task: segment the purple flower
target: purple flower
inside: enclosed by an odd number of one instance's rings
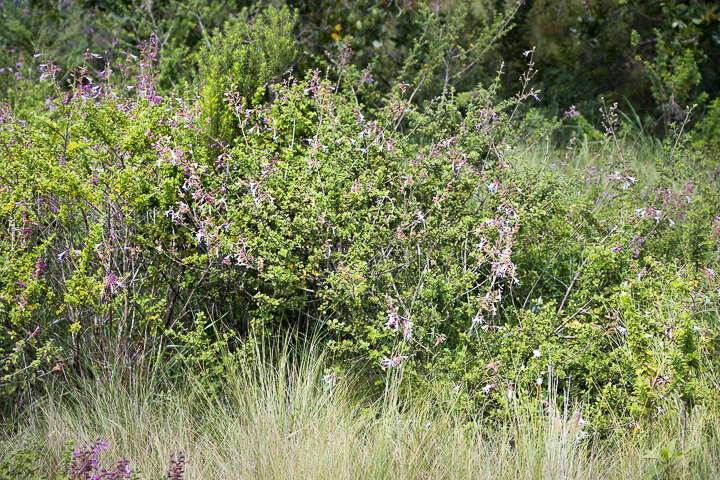
[[[580,112],[576,110],[576,109],[575,105],[573,105],[568,109],[570,110],[565,111],[564,114],[567,117],[571,119],[578,115],[580,115]]]
[[[187,461],[181,451],[176,457],[170,456],[170,467],[165,477],[169,480],[182,480],[185,472],[185,466]]]
[[[98,440],[92,444],[84,448],[73,451],[69,469],[66,473],[70,478],[80,480],[98,480],[102,479],[113,480],[127,479],[131,477],[132,472],[129,466],[129,461],[125,459],[121,459],[115,463],[115,466],[111,469],[101,468],[99,460],[99,455],[101,451],[107,450],[108,443]]]

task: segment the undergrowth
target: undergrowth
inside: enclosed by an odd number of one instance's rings
[[[543,397],[514,399],[511,416],[489,427],[476,418],[453,407],[453,399],[403,393],[394,377],[381,397],[371,397],[359,390],[357,380],[323,378],[323,358],[316,346],[306,346],[303,352],[292,353],[289,349],[258,352],[263,361],[248,365],[224,356],[228,376],[221,389],[211,394],[197,383],[203,380],[189,371],[183,383],[168,383],[150,367],[139,366],[132,378],[107,372],[96,379],[79,380],[77,387],[65,392],[52,391],[22,416],[2,440],[0,479],[60,478],[70,468],[71,450],[93,449],[101,437],[98,465],[115,466],[120,458],[136,479],[179,478],[191,479],[228,478],[282,479],[297,478],[382,479],[457,478],[530,479],[564,478],[568,479],[715,478],[720,472],[720,424],[715,405],[696,409],[685,420],[679,416],[675,397],[665,400],[666,411],[651,424],[635,429],[618,428],[606,438],[589,434],[581,405],[573,405],[552,381]],[[171,458],[178,459],[182,453],[184,477],[165,476]],[[663,462],[663,448],[677,454],[669,465]]]

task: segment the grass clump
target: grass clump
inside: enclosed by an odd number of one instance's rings
[[[147,369],[130,378],[109,374],[81,382],[71,392],[49,395],[19,419],[16,432],[3,438],[2,466],[25,462],[43,478],[57,478],[68,468],[66,451],[94,445],[98,436],[108,443],[99,456],[101,463],[129,458],[128,466],[137,478],[155,478],[167,469],[171,455],[183,454],[185,479],[228,478],[284,479],[291,478],[388,479],[457,478],[530,479],[565,478],[570,479],[713,478],[720,470],[720,421],[711,408],[698,408],[683,421],[669,398],[666,411],[648,428],[631,430],[620,428],[604,438],[588,434],[581,409],[555,393],[555,385],[550,385],[550,396],[544,399],[514,398],[512,416],[491,426],[454,407],[451,400],[402,393],[393,380],[380,398],[360,393],[356,379],[323,379],[323,359],[312,346],[298,356],[286,350],[267,355],[253,367],[227,359],[228,376],[221,388],[211,392],[195,382],[191,372],[183,384],[168,384]],[[663,448],[678,453],[669,464],[662,457]],[[27,444],[29,438],[42,440]]]

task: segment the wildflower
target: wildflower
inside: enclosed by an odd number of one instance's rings
[[[488,332],[490,329],[501,330],[504,328],[502,326],[494,325],[483,325],[481,328],[482,330]]]
[[[534,351],[533,349],[533,355],[535,358],[539,358],[541,355],[541,351],[539,349],[535,349]]]
[[[394,332],[397,332],[399,328],[399,317],[396,312],[393,311],[388,314],[388,320],[385,324],[385,327],[389,329],[392,328]]]
[[[412,333],[414,324],[413,322],[407,319],[403,319],[403,335],[406,340],[410,339],[412,337]]]
[[[489,374],[493,376],[497,374],[499,365],[502,363],[499,359],[498,361],[492,362],[486,365],[484,369],[491,370],[493,372]]]
[[[57,73],[62,71],[62,68],[55,65],[53,59],[39,65],[39,70],[41,73],[39,80],[41,82],[49,78],[54,80]]]
[[[474,329],[477,325],[484,323],[484,317],[481,312],[478,312],[476,316],[472,319],[470,330]]]
[[[409,357],[403,355],[399,355],[390,358],[386,357],[382,360],[381,359],[380,365],[385,368],[394,368],[400,366],[403,361]]]
[[[565,111],[564,114],[567,117],[571,119],[580,114],[576,109],[575,105],[573,105],[568,109],[570,110]]]
[[[610,250],[614,253],[618,253],[622,251],[623,249],[623,247],[622,246],[618,244]]]
[[[102,58],[101,55],[89,52],[87,49],[83,57],[87,60],[92,59],[97,59]]]
[[[331,373],[323,376],[323,380],[327,386],[332,387],[336,385],[338,377],[336,373]]]
[[[374,82],[374,80],[371,76],[370,74],[370,70],[369,66],[363,70],[363,74],[359,81],[359,85],[362,85],[362,83],[366,83],[370,84]]]
[[[653,217],[656,221],[658,224],[661,219],[662,215],[662,211],[660,210],[655,210],[654,216]]]
[[[105,277],[105,279],[101,296],[105,296],[106,294],[110,294],[114,293],[115,289],[118,287],[122,287],[122,284],[119,279],[115,274],[116,273],[111,272],[110,274]]]
[[[513,385],[509,385],[506,390],[507,397],[508,401],[512,401],[514,397],[514,390],[512,386]]]
[[[541,386],[543,382],[543,379],[540,375],[537,379],[536,377],[535,383],[539,386]]]
[[[108,442],[103,442],[98,440],[94,443],[84,448],[73,451],[69,469],[66,473],[70,478],[75,479],[95,480],[96,479],[112,479],[119,480],[122,478],[131,478],[132,472],[129,466],[129,461],[125,459],[119,459],[112,470],[100,467],[99,456],[102,451],[107,450]],[[168,478],[182,478],[180,477],[172,477],[168,476]]]
[[[483,394],[488,394],[492,388],[493,388],[497,385],[493,383],[491,384],[487,384],[484,386],[483,386],[481,390]]]
[[[645,241],[644,238],[640,237],[636,237],[631,240],[629,247],[632,247],[634,244],[634,257],[637,258],[639,257],[639,251]]]
[[[625,181],[623,185],[623,189],[628,189],[631,185],[635,183],[635,181],[636,181],[634,177],[628,177],[630,176],[626,177]]]

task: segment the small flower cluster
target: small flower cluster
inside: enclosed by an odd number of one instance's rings
[[[576,110],[576,109],[575,105],[571,105],[571,106],[568,110],[564,112],[565,117],[572,119],[576,116],[580,115],[580,112]]]
[[[112,468],[105,468],[100,465],[100,454],[108,449],[108,442],[99,439],[84,448],[72,452],[67,474],[69,480],[120,480],[134,478],[129,462],[126,458],[118,460]],[[165,476],[168,480],[183,480],[188,459],[181,452],[176,455],[170,455],[170,465]]]
[[[392,357],[387,357],[380,361],[380,365],[385,368],[395,368],[400,366],[403,362],[409,358],[408,356],[404,355],[397,355]]]
[[[42,62],[39,66],[39,70],[41,74],[39,77],[39,81],[44,81],[48,79],[54,82],[57,74],[62,71],[62,68],[56,65],[53,59],[48,58]],[[33,56],[36,58],[44,57],[44,54],[37,54]]]
[[[124,459],[119,460],[112,469],[107,469],[100,466],[99,459],[100,453],[108,449],[108,442],[98,440],[92,444],[82,449],[73,451],[69,467],[67,474],[70,480],[119,480],[131,478],[131,471],[128,460]]]
[[[404,340],[409,340],[412,336],[414,323],[412,322],[407,314],[401,318],[398,313],[398,308],[394,303],[392,298],[388,296],[387,300],[389,312],[388,315],[388,320],[385,325],[386,328],[391,329],[396,333],[401,329]]]
[[[496,316],[502,297],[504,282],[509,282],[510,286],[519,283],[516,273],[516,266],[511,259],[514,242],[514,237],[520,227],[515,212],[505,204],[501,204],[498,208],[499,216],[487,221],[474,232],[478,235],[491,231],[496,237],[494,242],[489,241],[486,236],[481,236],[478,248],[484,254],[484,258],[490,258],[490,288],[484,296],[478,298],[480,306],[472,321],[470,331],[480,324],[485,332],[491,329],[501,329],[501,326],[485,324],[484,311]]]
[[[167,480],[183,480],[186,466],[187,460],[181,452],[176,455],[170,455],[170,466],[167,472],[166,476]]]

